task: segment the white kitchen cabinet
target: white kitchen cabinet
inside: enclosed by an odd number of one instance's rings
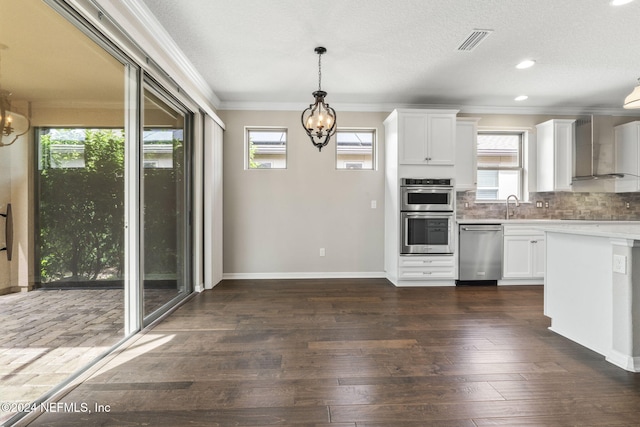
[[[503,279],[543,279],[545,270],[545,237],[543,232],[537,230],[505,225],[504,229],[503,262]]]
[[[455,256],[399,256],[399,280],[416,280],[455,279]]]
[[[395,110],[398,116],[399,164],[450,165],[454,165],[455,155],[456,110],[406,110]]]
[[[553,119],[537,125],[537,192],[556,191],[572,191],[571,185],[575,162],[574,152],[575,146],[575,120],[567,120]]]
[[[477,130],[479,118],[458,118],[456,124],[456,142],[455,165],[455,183],[456,191],[475,191],[477,186]]]
[[[640,121],[634,121],[614,127],[615,141],[615,172],[629,175],[629,177],[624,179],[615,181],[615,192],[631,192],[640,191],[640,180],[636,177],[640,176]]]
[[[401,197],[400,193],[400,182],[402,178],[455,178],[455,138],[457,110],[396,109],[384,120],[385,134],[385,214],[384,232],[385,236],[384,261],[385,277],[396,286],[454,286],[457,273],[457,256],[400,256],[401,233],[400,212]],[[424,159],[431,156],[431,162]]]

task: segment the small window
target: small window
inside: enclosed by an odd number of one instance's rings
[[[280,128],[276,129],[254,128],[246,128],[246,169],[286,169],[287,155],[287,130]]]
[[[346,162],[345,165],[345,169],[363,169],[364,165],[363,162]]]
[[[491,132],[479,132],[477,140],[477,183],[476,200],[487,201],[504,201],[509,195],[514,194],[522,201],[523,173],[523,133]]]
[[[145,169],[170,169],[174,168],[174,149],[183,139],[183,129],[145,128],[143,134],[143,165]]]
[[[342,130],[338,129],[336,133],[336,165],[337,169],[346,169],[369,170],[374,169],[374,160],[375,130]]]

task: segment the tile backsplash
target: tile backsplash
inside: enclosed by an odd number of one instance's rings
[[[626,193],[582,193],[560,192],[541,192],[539,193],[530,193],[530,202],[522,203],[516,209],[514,201],[510,201],[510,211],[514,211],[513,219],[560,219],[583,220],[640,220],[640,192]],[[457,192],[456,215],[458,219],[505,219],[505,203],[475,202],[475,192]],[[542,208],[536,207],[536,202],[541,202]]]

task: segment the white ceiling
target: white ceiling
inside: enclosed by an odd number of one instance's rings
[[[311,94],[317,87],[317,56],[314,51],[315,46],[325,46],[328,51],[322,58],[322,88],[328,92],[327,101],[334,106],[368,107],[445,104],[470,109],[475,106],[512,108],[573,109],[594,111],[620,108],[625,96],[632,90],[640,76],[640,0],[616,8],[607,0],[329,0],[319,1],[296,0],[142,0],[221,100],[220,108],[246,108],[264,103],[264,107],[303,106],[313,101]],[[473,29],[493,29],[493,33],[472,52],[457,52],[457,47]],[[516,70],[515,65],[524,58],[536,59],[536,66],[527,70]],[[524,94],[530,96],[526,102],[516,102],[513,97]]]

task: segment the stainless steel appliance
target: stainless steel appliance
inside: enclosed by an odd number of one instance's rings
[[[453,228],[454,216],[453,212],[412,212],[401,212],[402,234],[401,254],[452,254],[454,251],[454,235]]]
[[[401,236],[402,240],[400,253],[404,255],[429,254],[441,254],[451,255],[454,251],[455,234],[454,227],[454,208],[455,192],[451,179],[412,178],[402,178],[401,183]]]
[[[459,225],[459,276],[457,284],[496,284],[502,275],[503,230],[500,224],[481,224],[476,225]]]
[[[455,190],[451,179],[402,178],[401,183],[401,211],[454,211]]]

